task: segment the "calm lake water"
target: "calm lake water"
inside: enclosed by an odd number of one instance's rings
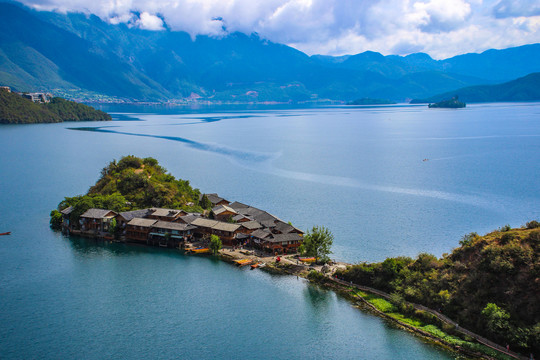
[[[540,104],[479,104],[455,111],[415,106],[308,108],[222,108],[186,110],[181,108],[104,106],[116,119],[112,122],[0,126],[0,141],[3,150],[0,162],[0,232],[13,231],[10,237],[0,237],[0,359],[41,358],[261,358],[450,359],[454,356],[355,308],[332,292],[321,290],[293,277],[273,276],[260,271],[241,269],[207,258],[187,257],[173,251],[143,247],[106,244],[78,238],[66,238],[48,228],[48,214],[64,197],[84,193],[97,180],[100,170],[113,159],[129,154],[158,159],[173,175],[187,180],[204,192],[217,192],[223,197],[257,206],[303,229],[316,225],[326,225],[335,235],[333,258],[350,262],[382,260],[386,257],[431,252],[438,256],[456,247],[461,236],[472,231],[484,233],[506,224],[517,226],[540,216]]]

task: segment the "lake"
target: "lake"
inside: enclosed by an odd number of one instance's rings
[[[449,359],[455,357],[373,316],[359,311],[337,295],[307,284],[304,280],[242,269],[208,258],[188,257],[175,251],[97,242],[78,238],[66,238],[48,228],[49,213],[64,197],[85,193],[108,162],[124,155],[153,156],[175,176],[188,180],[203,192],[217,192],[223,197],[257,206],[305,230],[315,225],[326,225],[335,235],[332,258],[349,262],[380,261],[386,257],[430,252],[438,256],[453,249],[464,234],[474,231],[484,233],[506,224],[517,226],[540,216],[540,162],[540,104],[476,104],[460,110],[432,109],[420,106],[344,107],[297,108],[291,107],[219,107],[209,108],[100,106],[114,116],[113,122],[0,126],[0,140],[4,148],[0,163],[0,232],[13,231],[11,236],[0,237],[0,337],[0,352],[2,359],[37,358],[240,358],[308,358]]]

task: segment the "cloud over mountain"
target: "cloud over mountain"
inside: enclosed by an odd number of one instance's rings
[[[414,51],[425,51],[438,58],[469,52],[540,42],[540,0],[521,1],[517,0],[267,0],[261,1],[243,0],[21,0],[26,4],[40,10],[73,11],[94,14],[111,23],[123,23],[149,30],[162,30],[166,26],[173,30],[187,31],[194,37],[200,34],[220,37],[234,31],[248,33],[257,32],[260,36],[276,42],[288,44],[310,54],[318,53],[337,55],[372,50],[384,53],[405,54]]]

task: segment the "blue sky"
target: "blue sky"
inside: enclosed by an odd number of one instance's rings
[[[540,0],[21,0],[25,4],[40,10],[70,11],[96,14],[109,23],[124,23],[149,30],[162,31],[165,26],[173,30],[187,31],[194,37],[200,34],[224,37],[229,32],[237,31],[248,33],[256,32],[262,37],[272,41],[287,44],[309,54],[341,55],[358,53],[369,50],[383,53],[404,55],[415,52],[425,52],[438,59],[469,52],[479,52],[492,48],[502,48],[540,42]]]

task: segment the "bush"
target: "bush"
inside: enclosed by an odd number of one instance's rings
[[[533,220],[531,221],[526,223],[527,230],[528,229],[532,229],[539,228],[540,226],[540,222],[536,221],[537,220]]]
[[[511,226],[508,224],[505,225],[499,229],[502,232],[506,232],[511,230]]]
[[[52,210],[50,214],[51,219],[50,220],[50,227],[54,230],[59,230],[61,229],[62,221],[62,214],[57,210]]]

